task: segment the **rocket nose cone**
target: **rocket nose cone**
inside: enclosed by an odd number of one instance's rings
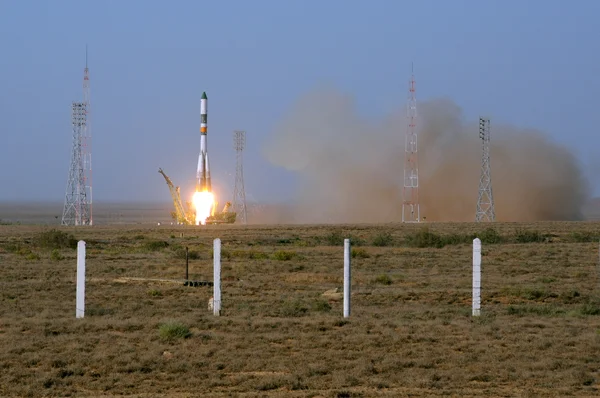
[[[207,99],[207,97],[206,92],[203,92],[201,99]]]

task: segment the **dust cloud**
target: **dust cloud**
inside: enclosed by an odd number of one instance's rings
[[[404,150],[404,134],[406,130],[405,107],[380,120],[368,121],[360,118],[353,98],[334,89],[318,89],[300,98],[265,143],[264,154],[272,164],[296,172],[299,179],[295,204],[274,221],[285,223],[327,223],[392,222],[401,220]],[[491,119],[491,172],[497,221],[582,220],[581,208],[588,198],[588,184],[575,156],[567,149],[548,140],[541,132],[499,125]],[[481,161],[481,141],[478,137],[478,121],[466,122],[458,105],[447,98],[418,103],[419,160],[419,175],[421,216],[430,221],[474,221]]]

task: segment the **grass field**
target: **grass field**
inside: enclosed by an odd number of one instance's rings
[[[0,226],[0,396],[252,396],[293,397],[445,396],[478,397],[598,396],[600,392],[600,280],[599,255],[600,223],[556,223],[528,224],[496,223],[493,230],[476,224],[386,225],[296,226],[212,226],[208,228],[141,226],[99,226],[78,229],[12,225]],[[213,288],[184,286],[186,246],[190,255],[189,271],[191,280],[212,281],[212,240],[222,239],[222,316],[216,317],[206,308]],[[87,242],[86,318],[75,319],[76,242],[81,238]],[[482,316],[471,317],[472,239],[476,235],[482,239]],[[342,318],[343,240],[346,236],[352,239],[352,313],[349,319]]]

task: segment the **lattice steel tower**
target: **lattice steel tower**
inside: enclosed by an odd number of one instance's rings
[[[233,208],[237,215],[237,220],[244,224],[247,224],[247,211],[243,172],[243,151],[245,147],[245,140],[246,132],[237,130],[234,133],[234,148],[236,151],[236,170],[233,200]]]
[[[416,101],[414,72],[411,71],[411,78],[409,82],[409,90],[407,106],[407,115],[408,123],[405,140],[405,156],[402,213],[402,222],[420,222],[418,170],[418,160],[417,156],[418,138],[416,127],[417,115],[417,105]]]
[[[61,225],[93,225],[92,210],[91,147],[90,110],[90,98],[89,71],[87,63],[87,46],[86,48],[86,65],[84,70],[83,91],[83,102],[72,102],[71,118],[72,130],[72,146],[71,159],[64,204]]]
[[[490,119],[479,117],[479,136],[483,143],[482,167],[481,172],[477,205],[476,216],[475,218],[476,222],[487,221],[495,222],[495,214],[492,190],[490,155]]]

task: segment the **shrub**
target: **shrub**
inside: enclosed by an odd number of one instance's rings
[[[19,247],[16,253],[22,256],[26,256],[33,253],[32,252],[31,249],[28,248],[23,246],[19,246]]]
[[[431,247],[441,248],[445,245],[440,235],[430,232],[428,228],[424,228],[419,231],[408,235],[407,234],[406,240],[407,244],[412,247],[422,248]]]
[[[393,281],[389,275],[385,274],[381,274],[374,279],[374,283],[376,283],[386,285],[390,285],[394,282]]]
[[[588,300],[585,304],[584,303],[580,309],[580,313],[583,315],[588,315],[595,316],[600,315],[600,300],[596,298],[592,298],[594,299],[588,299]]]
[[[479,233],[474,236],[473,239],[478,238],[481,240],[482,244],[494,244],[501,243],[505,240],[504,239],[495,229],[490,227]]]
[[[484,244],[495,244],[504,242],[505,238],[498,233],[494,228],[488,228],[480,232],[473,234],[467,234],[455,233],[444,235],[440,235],[433,232],[430,232],[427,227],[419,231],[408,235],[406,239],[407,246],[422,248],[430,247],[441,248],[447,245],[472,244],[473,240],[477,238]]]
[[[78,241],[73,235],[56,229],[53,229],[41,232],[35,239],[35,243],[39,246],[43,248],[50,249],[58,249],[69,248],[73,249],[77,248]]]
[[[440,236],[441,245],[443,246],[448,245],[471,244],[476,237],[476,236],[467,235],[465,234],[454,233],[448,235]]]
[[[33,261],[40,260],[40,256],[36,253],[30,252],[26,257],[27,260],[31,260]]]
[[[547,241],[547,236],[536,230],[529,230],[517,229],[515,232],[515,241],[518,243],[539,243]]]
[[[308,312],[308,308],[305,304],[298,300],[287,300],[282,303],[282,306],[280,310],[280,314],[285,317],[299,317],[304,315]]]
[[[351,245],[356,246],[361,246],[365,244],[364,240],[358,237],[352,236],[354,235],[349,235],[349,237]]]
[[[581,307],[580,311],[582,315],[591,315],[595,316],[600,315],[600,306],[597,304],[590,303],[586,303]]]
[[[288,261],[296,257],[297,253],[296,252],[288,251],[280,251],[282,250],[274,252],[273,254],[273,258],[280,261]]]
[[[351,323],[348,320],[344,319],[341,319],[334,321],[333,325],[336,327],[341,327],[346,326],[344,325]]]
[[[260,252],[250,251],[248,255],[249,259],[253,259],[257,260],[262,259],[266,259],[268,258],[268,254],[263,252]]]
[[[296,246],[305,247],[314,247],[319,245],[321,241],[322,240],[318,237],[314,236],[312,237],[308,237],[304,239],[299,240],[296,242]]]
[[[562,299],[563,303],[567,303],[565,304],[576,302],[580,300],[581,298],[581,294],[578,290],[574,289],[570,289],[572,290],[565,291],[561,293],[559,297]]]
[[[87,316],[100,316],[111,315],[115,313],[114,309],[101,307],[92,306],[88,306],[85,310],[86,317]]]
[[[349,239],[352,246],[360,246],[365,244],[364,240],[359,237],[354,236],[351,234],[346,234],[341,231],[343,230],[335,230],[330,233],[320,240],[323,241],[326,245],[331,246],[344,246],[344,239]],[[309,243],[305,245],[310,245]]]
[[[564,309],[555,305],[509,305],[507,308],[507,313],[510,315],[524,316],[527,315],[550,316],[556,316],[561,315],[565,313]]]
[[[55,261],[60,261],[64,259],[64,257],[63,257],[58,249],[53,249],[51,253],[50,258]]]
[[[538,300],[542,301],[547,298],[550,297],[554,296],[555,294],[548,292],[545,288],[541,287],[543,288],[531,287],[533,288],[528,288],[523,290],[522,292],[522,296],[527,299],[530,300],[534,301]]]
[[[176,321],[170,321],[164,323],[159,326],[159,334],[160,338],[167,341],[171,341],[182,338],[188,338],[192,335],[189,329],[186,325]]]
[[[50,388],[54,385],[56,384],[56,380],[52,378],[46,377],[48,378],[44,378],[42,385],[46,388]]]
[[[281,238],[276,240],[276,243],[281,245],[292,244],[296,243],[300,241],[300,238],[298,237],[293,237],[289,238]]]
[[[341,231],[342,230],[337,230],[333,231],[329,234],[325,236],[325,242],[330,246],[336,246],[343,245],[344,243],[344,237]]]
[[[327,301],[319,299],[313,303],[312,309],[315,311],[320,312],[328,312],[332,309],[331,305]]]
[[[589,231],[584,231],[586,232],[575,232],[571,233],[571,239],[572,241],[581,243],[598,242],[600,239],[600,235],[596,233],[593,233]]]
[[[22,245],[21,243],[10,243],[5,246],[5,251],[10,252],[17,254],[21,256],[26,256],[32,253],[31,249]]]
[[[185,260],[186,256],[186,248],[179,245],[174,245],[170,247],[173,252],[173,257]],[[195,260],[200,259],[200,254],[198,251],[194,250],[189,250],[188,248],[188,259],[191,260]]]
[[[149,251],[158,251],[163,249],[169,246],[169,243],[165,241],[157,240],[153,240],[155,241],[149,241],[145,242],[142,246],[144,250]]]
[[[387,232],[382,232],[375,236],[372,242],[372,245],[378,247],[391,246],[393,243],[393,239],[391,233]]]
[[[21,244],[19,243],[7,243],[4,248],[7,252],[18,253],[21,247]]]
[[[243,250],[236,250],[231,253],[232,257],[236,258],[251,259],[257,260],[262,259],[268,259],[269,257],[270,256],[266,253],[252,250],[247,251]]]
[[[351,257],[354,258],[369,258],[370,256],[368,252],[363,248],[357,248],[359,249],[353,248],[352,247],[351,253]]]
[[[285,384],[283,380],[279,377],[274,377],[276,378],[270,378],[266,380],[261,380],[257,386],[256,385],[256,390],[261,391],[265,391],[278,389],[284,385]]]

